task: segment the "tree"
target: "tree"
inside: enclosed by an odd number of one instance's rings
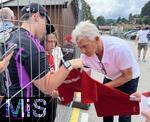
[[[126,23],[129,21],[125,18],[123,18],[122,17],[121,22]]]
[[[136,20],[136,24],[144,24],[144,18],[141,17]]]
[[[105,24],[110,25],[114,25],[115,24],[115,20],[111,19],[105,19]]]
[[[150,17],[146,16],[144,18],[144,23],[146,24],[150,24]]]
[[[150,24],[150,1],[148,2],[144,5],[144,6],[141,11],[141,16],[143,19],[143,23],[146,24]]]
[[[121,17],[118,17],[117,22],[117,23],[121,23]]]
[[[129,16],[129,21],[130,23],[133,19],[132,13],[130,13]]]
[[[102,16],[100,16],[96,18],[97,27],[99,25],[105,25],[105,18]]]
[[[83,19],[85,20],[89,20],[94,23],[95,23],[95,20],[92,14],[91,13],[91,9],[89,5],[84,1],[86,0],[81,0],[83,12]]]
[[[141,16],[146,16],[150,17],[150,1],[148,2],[144,5],[144,6],[141,11]]]

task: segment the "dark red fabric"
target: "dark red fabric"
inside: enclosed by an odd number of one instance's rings
[[[129,99],[129,95],[118,90],[113,88],[107,87],[105,85],[101,84],[97,84],[98,86],[98,101],[94,102],[94,103],[96,110],[98,116],[104,116],[121,115],[128,115],[139,114],[139,103],[134,101],[130,101]]]
[[[145,92],[141,94],[145,95],[143,96],[150,97],[150,92]]]
[[[72,38],[71,34],[67,34],[69,35],[64,36],[64,40],[68,42],[71,42]]]
[[[54,58],[53,55],[48,55],[47,58],[48,62],[50,66],[50,68],[54,70],[55,68],[54,62]]]
[[[64,101],[62,101],[62,104],[66,104],[71,102],[73,99],[74,94],[75,90],[76,92],[80,92],[82,93],[81,96],[81,102],[84,103],[94,103],[92,102],[97,101],[97,87],[95,82],[92,82],[88,80],[86,80],[86,74],[85,76],[83,72],[82,74],[77,70],[72,70],[68,76],[65,81],[69,80],[68,81],[68,83],[64,83],[58,88],[59,94],[60,97],[64,99]],[[76,79],[80,79],[78,80],[76,82]],[[85,81],[82,81],[83,80]],[[70,82],[72,83],[69,83]]]
[[[94,103],[98,118],[99,117],[104,116],[123,115],[133,115],[139,114],[139,103],[134,101],[130,101],[129,99],[129,95],[122,92],[116,89],[108,87],[103,84],[100,83],[93,79],[89,76],[84,71],[81,73],[77,70],[72,70],[65,81],[68,80],[68,83],[63,83],[58,89],[60,97],[63,98],[62,104],[66,104],[72,101],[73,100],[74,92],[76,91],[80,91],[81,93],[81,102],[84,103]],[[75,81],[74,80],[71,82],[69,84],[69,80],[71,81],[71,79],[75,79],[79,76],[79,80]]]

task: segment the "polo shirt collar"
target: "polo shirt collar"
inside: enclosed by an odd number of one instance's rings
[[[101,40],[103,45],[103,54],[101,62],[104,63],[109,63],[110,62],[109,58],[111,54],[109,54],[108,49],[109,47],[107,45],[107,41],[104,40],[102,36],[102,38],[100,37]],[[98,57],[97,56],[97,58],[98,58]]]

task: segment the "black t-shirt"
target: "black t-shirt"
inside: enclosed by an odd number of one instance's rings
[[[19,28],[11,33],[11,37],[8,41],[8,47],[9,45],[10,47],[11,43],[16,43],[18,46],[15,50],[11,59],[8,67],[10,78],[12,84],[7,92],[9,96],[6,96],[4,100],[3,99],[3,103],[6,103],[2,108],[0,106],[0,121],[3,120],[13,120],[17,119],[17,121],[26,121],[24,120],[31,121],[41,121],[45,120],[50,122],[54,122],[56,114],[57,100],[53,100],[52,97],[48,96],[44,94],[32,83],[31,82],[36,79],[36,80],[41,78],[46,74],[47,74],[50,68],[45,55],[45,51],[43,47],[41,46],[39,41],[31,35],[31,33],[26,30],[22,28]],[[5,101],[9,99],[7,97],[11,98],[10,107],[10,109],[8,109],[7,103]],[[11,116],[7,117],[1,115],[8,115],[6,114],[8,110],[10,111],[10,115]],[[24,110],[21,109],[23,104],[23,106]]]
[[[44,96],[44,95],[39,89],[35,87],[33,83],[30,83],[32,80],[37,79],[35,80],[39,79],[45,75],[49,70],[49,65],[45,56],[45,51],[43,47],[42,45],[41,47],[39,40],[36,39],[31,33],[26,30],[22,28],[20,28],[11,33],[11,36],[9,40],[7,41],[10,43],[15,43],[19,46],[15,50],[11,60],[10,61],[8,68],[10,76],[10,81],[11,79],[12,84],[9,88],[9,96],[11,96],[15,94],[17,93],[17,95],[15,96],[20,97],[31,97]],[[22,91],[18,93],[17,92],[20,90]],[[25,87],[24,89],[22,88]]]

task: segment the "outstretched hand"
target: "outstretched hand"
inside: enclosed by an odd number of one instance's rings
[[[11,53],[7,56],[1,61],[0,62],[0,73],[4,71],[8,65],[9,64],[9,60],[10,60],[13,54],[13,52]]]
[[[82,60],[80,59],[71,59],[73,60],[69,60],[71,64],[73,69],[81,69],[82,70],[84,65]]]
[[[134,93],[130,95],[130,100],[133,101],[139,101],[140,103],[141,99],[141,94],[137,92]]]

